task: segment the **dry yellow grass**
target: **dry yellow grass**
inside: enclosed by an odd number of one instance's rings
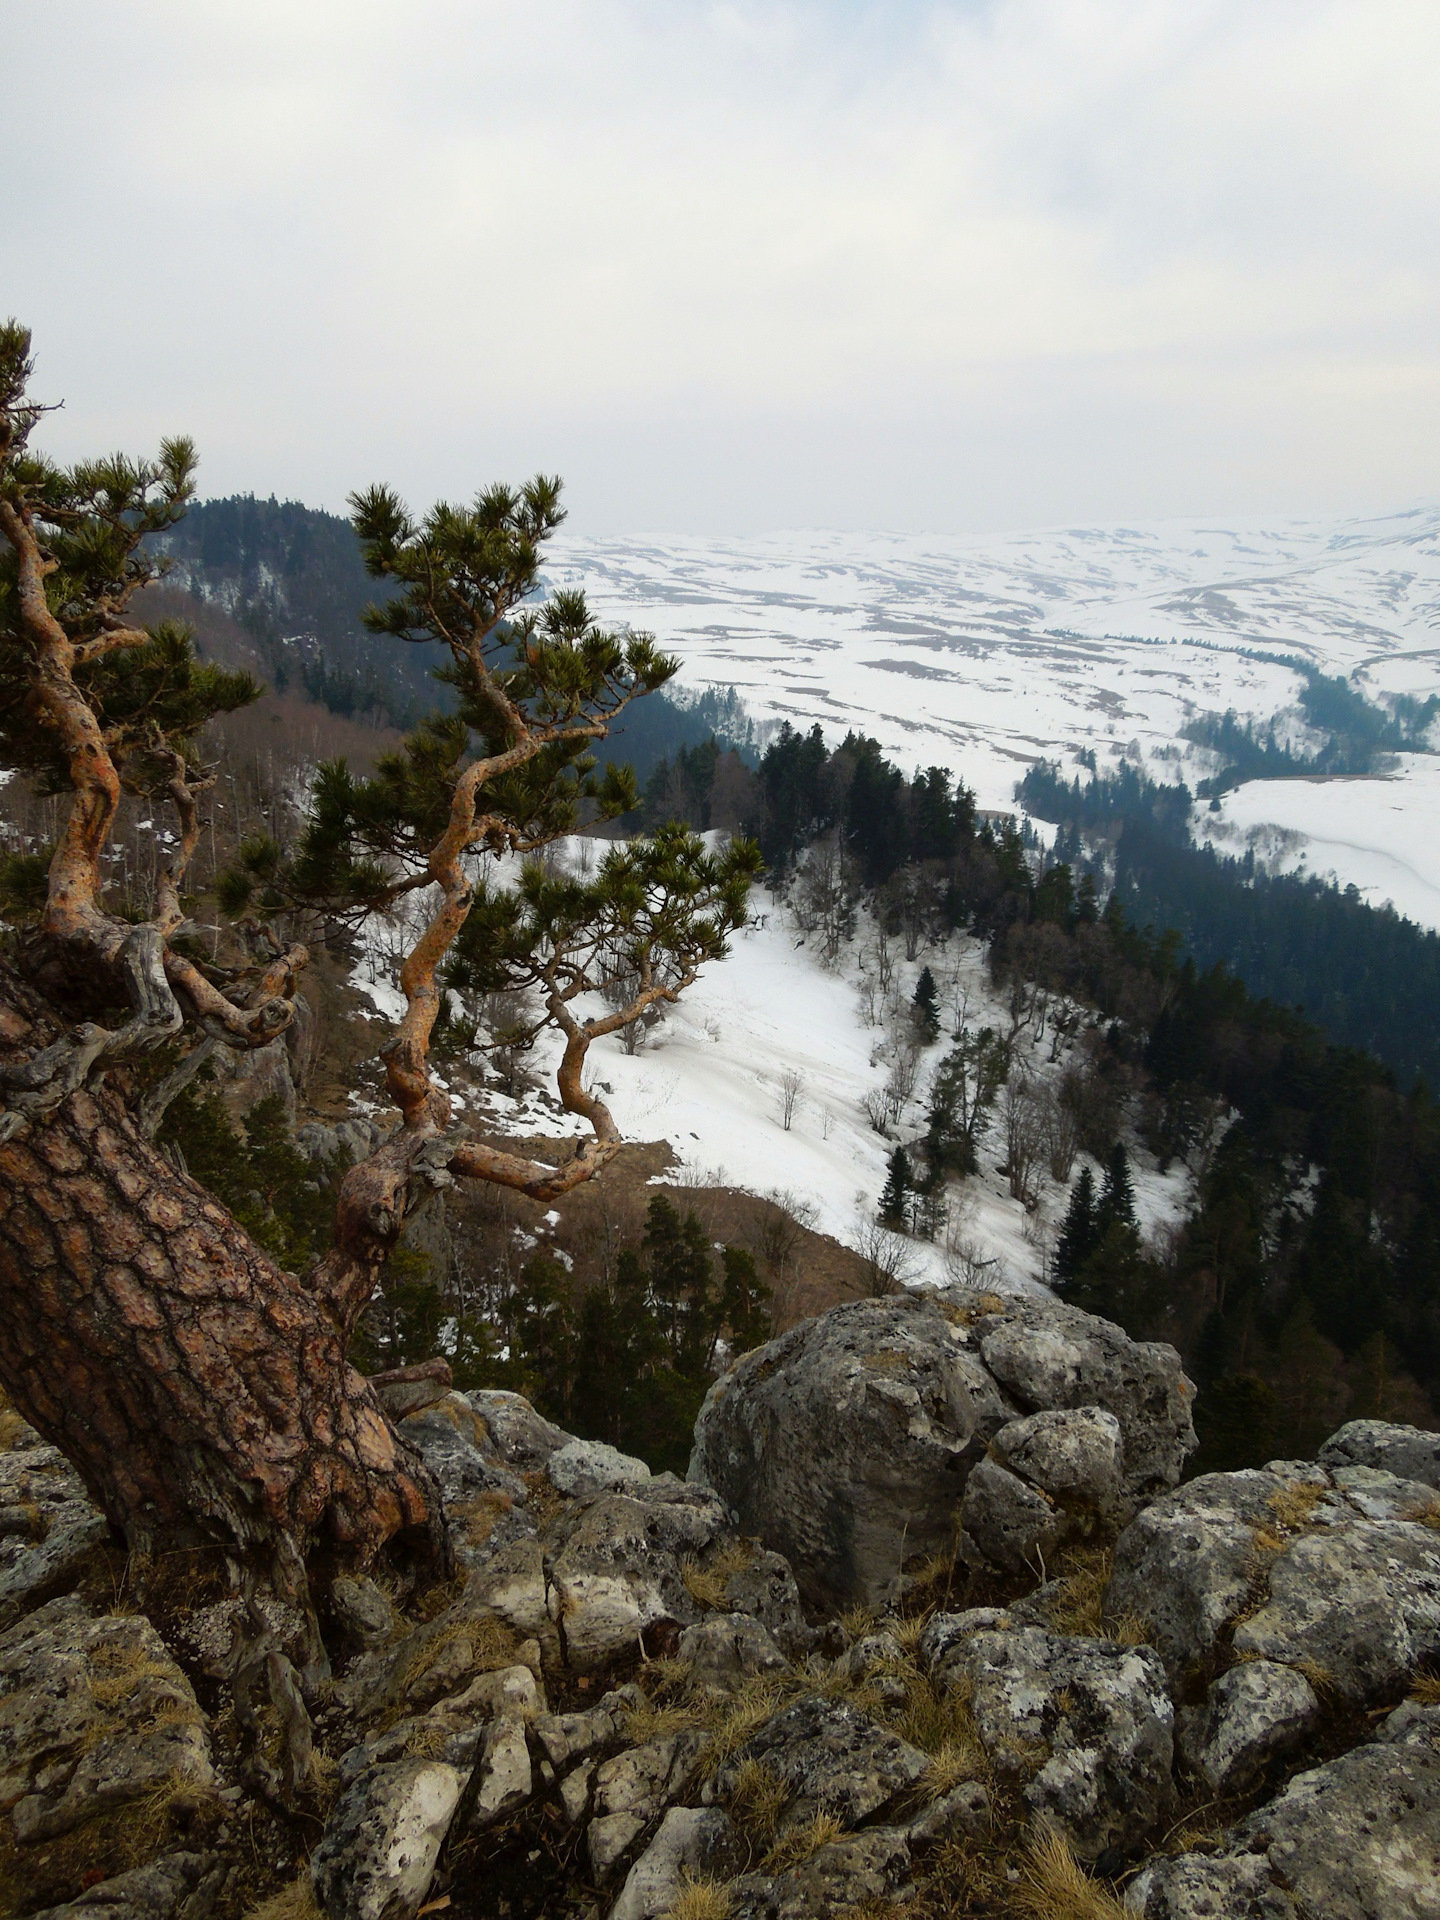
[[[315,1894],[308,1870],[284,1888],[244,1914],[243,1920],[325,1920]]]
[[[1433,1530],[1440,1531],[1440,1499],[1431,1498],[1418,1502],[1402,1514],[1402,1519],[1425,1526]]]
[[[624,1724],[626,1742],[633,1745],[641,1745],[701,1725],[704,1717],[699,1707],[677,1704],[650,1704],[626,1713]]]
[[[716,1712],[706,1723],[711,1738],[702,1761],[706,1773],[712,1775],[731,1759],[779,1707],[783,1689],[772,1679],[754,1679],[726,1699],[723,1695]]]
[[[921,1789],[928,1799],[938,1799],[967,1781],[988,1779],[989,1767],[983,1751],[976,1742],[961,1740],[946,1743],[929,1756],[929,1764],[919,1783]]]
[[[793,1795],[788,1783],[753,1757],[741,1763],[730,1786],[726,1801],[732,1818],[752,1842],[768,1847],[774,1843],[780,1821]]]
[[[1119,1901],[1084,1871],[1066,1841],[1054,1832],[1032,1842],[1029,1861],[1016,1892],[1016,1911],[1028,1920],[1133,1920]]]
[[[682,1870],[682,1889],[675,1903],[666,1911],[660,1920],[727,1920],[732,1903],[728,1883],[708,1878],[692,1877],[687,1870]]]
[[[1424,1672],[1416,1675],[1410,1689],[1409,1698],[1422,1706],[1433,1706],[1440,1705],[1440,1674]]]
[[[1302,1531],[1311,1525],[1315,1508],[1326,1496],[1328,1488],[1319,1482],[1297,1482],[1286,1485],[1270,1497],[1267,1504],[1281,1526],[1290,1533]]]
[[[681,1573],[687,1590],[702,1605],[712,1610],[723,1611],[727,1605],[726,1588],[731,1576],[746,1571],[753,1563],[757,1553],[756,1542],[740,1539],[727,1543],[704,1564],[692,1556],[681,1562]]]
[[[800,1866],[822,1848],[841,1838],[845,1830],[841,1822],[833,1815],[821,1812],[808,1821],[790,1830],[771,1847],[764,1862],[766,1873],[779,1874]]]

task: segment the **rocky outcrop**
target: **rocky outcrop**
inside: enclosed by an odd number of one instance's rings
[[[192,1688],[149,1621],[140,1615],[95,1617],[74,1597],[53,1601],[0,1637],[0,1804],[20,1845],[54,1839],[97,1816],[160,1793],[205,1792],[215,1784],[208,1728]]]
[[[1051,1301],[1008,1300],[951,1289],[837,1308],[747,1355],[712,1387],[700,1414],[688,1477],[718,1490],[742,1527],[790,1559],[808,1605],[833,1609],[894,1600],[905,1564],[953,1548],[955,1517],[968,1483],[1002,1433],[1008,1434],[1004,1455],[989,1462],[970,1511],[991,1546],[1013,1564],[1042,1539],[1057,1541],[1177,1481],[1194,1439],[1189,1387],[1172,1348],[1133,1342],[1109,1323]],[[1080,1410],[1074,1421],[1036,1425],[1025,1417]]]
[[[95,1552],[109,1538],[109,1528],[89,1498],[78,1476],[57,1449],[43,1442],[32,1428],[19,1424],[18,1444],[0,1455],[0,1632],[48,1599],[74,1590]]]
[[[1364,1466],[1275,1463],[1267,1470],[1207,1476],[1153,1501],[1121,1535],[1106,1601],[1107,1614],[1141,1620],[1175,1684],[1202,1685],[1217,1664],[1230,1657],[1278,1662],[1306,1672],[1349,1707],[1367,1707],[1401,1690],[1417,1669],[1440,1654],[1440,1499],[1427,1485]]]
[[[347,1790],[332,1813],[310,1865],[316,1896],[329,1920],[413,1920],[431,1884],[438,1856],[465,1784],[465,1775],[443,1761],[415,1758],[368,1770]]]
[[[299,1913],[312,1894],[328,1920],[401,1920],[490,1901],[517,1914],[648,1920],[723,1910],[731,1920],[824,1920],[844,1910],[898,1910],[967,1857],[1000,1888],[1025,1888],[1034,1839],[1058,1834],[1094,1874],[1119,1876],[1131,1911],[1168,1920],[1440,1920],[1440,1706],[1440,1491],[1432,1486],[1435,1435],[1363,1421],[1340,1430],[1318,1459],[1171,1485],[1189,1444],[1188,1389],[1171,1354],[1062,1307],[955,1293],[844,1308],[741,1361],[706,1402],[690,1482],[560,1430],[514,1393],[446,1394],[402,1423],[441,1481],[462,1577],[418,1597],[374,1574],[334,1582],[323,1619],[335,1673],[312,1697],[319,1759],[305,1793],[309,1884],[286,1895]],[[269,1819],[227,1724],[214,1740],[202,1704],[222,1703],[247,1611],[232,1597],[204,1597],[168,1616],[97,1612],[94,1544],[56,1571],[50,1540],[99,1521],[66,1467],[12,1422],[0,1476],[0,1589],[16,1615],[0,1637],[0,1874],[30,1873],[18,1911],[59,1920],[197,1920],[244,1911],[252,1891],[229,1877],[273,1846],[276,1875],[294,1874],[291,1842],[243,1843]],[[262,1606],[277,1643],[292,1643],[302,1623],[270,1598]],[[927,1611],[946,1581],[993,1604]],[[938,1538],[948,1550],[939,1572],[913,1579],[913,1560]],[[1169,1855],[1194,1815],[1206,1838]],[[1114,1540],[1102,1621],[1096,1598]]]
[[[980,1611],[932,1623],[930,1646],[940,1649],[935,1669],[946,1684],[966,1688],[978,1735],[998,1776],[1018,1787],[1032,1814],[1063,1833],[1081,1859],[1123,1858],[1165,1821],[1173,1809],[1173,1710],[1161,1664],[1151,1649],[1003,1624],[1004,1616]]]
[[[1145,1868],[1128,1890],[1127,1906],[1147,1920],[1429,1920],[1440,1911],[1440,1708],[1422,1712],[1403,1708],[1387,1722],[1380,1739],[1294,1778],[1278,1797],[1226,1833],[1213,1853],[1186,1853]]]

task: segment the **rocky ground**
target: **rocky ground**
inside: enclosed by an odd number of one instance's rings
[[[1194,1436],[1177,1356],[1060,1304],[955,1291],[839,1306],[746,1356],[716,1383],[701,1414],[688,1482],[557,1430],[514,1394],[451,1394],[432,1376],[385,1389],[443,1483],[460,1565],[447,1585],[418,1591],[384,1575],[338,1582],[325,1626],[334,1671],[308,1683],[313,1742],[286,1740],[287,1697],[265,1648],[298,1650],[301,1624],[272,1603],[245,1610],[206,1554],[127,1563],[62,1459],[10,1413],[0,1438],[0,1911],[66,1920],[469,1920],[821,1920],[821,1916],[1032,1916],[1032,1920],[1425,1920],[1440,1902],[1440,1435],[1362,1421],[1340,1430],[1315,1459],[1179,1483]]]

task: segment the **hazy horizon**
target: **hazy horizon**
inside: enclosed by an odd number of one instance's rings
[[[554,0],[417,0],[400,10],[368,0],[215,0],[201,11],[172,0],[58,0],[44,10],[6,9],[13,86],[0,139],[7,169],[0,306],[34,327],[40,396],[66,401],[42,437],[61,458],[187,431],[199,441],[203,494],[270,493],[343,512],[346,491],[383,477],[418,505],[545,469],[565,476],[573,534],[736,538],[781,531],[862,529],[976,538],[1080,525],[1385,515],[1440,496],[1440,130],[1433,107],[1440,11],[1420,4],[1231,0]]]

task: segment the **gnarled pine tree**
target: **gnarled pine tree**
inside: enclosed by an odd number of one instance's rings
[[[126,606],[159,569],[154,547],[192,495],[193,449],[176,440],[152,464],[113,458],[62,469],[34,451],[28,334],[0,327],[0,751],[5,765],[70,798],[35,920],[0,973],[0,1379],[17,1408],[68,1456],[133,1550],[220,1545],[242,1579],[266,1579],[308,1611],[311,1580],[368,1563],[384,1547],[446,1563],[443,1517],[433,1479],[346,1358],[350,1338],[408,1215],[435,1188],[469,1176],[552,1198],[595,1174],[621,1145],[613,1117],[582,1081],[588,1046],[681,992],[741,921],[758,854],[740,843],[718,858],[681,830],[613,851],[584,883],[525,866],[517,888],[485,876],[570,830],[582,802],[611,817],[635,803],[633,779],[612,769],[597,781],[589,753],[626,706],[675,671],[649,639],[599,631],[576,593],[534,604],[541,546],[562,519],[555,481],[483,492],[470,507],[436,506],[420,524],[383,488],[352,501],[367,566],[395,589],[366,619],[377,634],[443,643],[457,711],[430,719],[366,781],[335,764],[320,770],[306,832],[292,849],[253,843],[220,891],[264,951],[253,965],[214,966],[186,935],[185,879],[210,778],[199,745],[206,721],[257,696],[255,683],[198,661],[184,629],[138,625]],[[314,909],[355,920],[405,909],[418,931],[399,977],[407,1008],[382,1056],[399,1125],[341,1184],[333,1248],[305,1274],[283,1272],[218,1203],[151,1144],[166,1105],[213,1047],[257,1048],[287,1028],[306,948],[288,941]],[[427,1062],[446,983],[535,987],[564,1041],[559,1097],[589,1130],[558,1167],[467,1138]],[[135,923],[106,902],[106,857],[123,791],[171,808],[175,826],[146,920]],[[619,979],[631,983],[623,1005],[586,1018],[583,997]],[[162,1079],[144,1063],[163,1045],[183,1056]]]

